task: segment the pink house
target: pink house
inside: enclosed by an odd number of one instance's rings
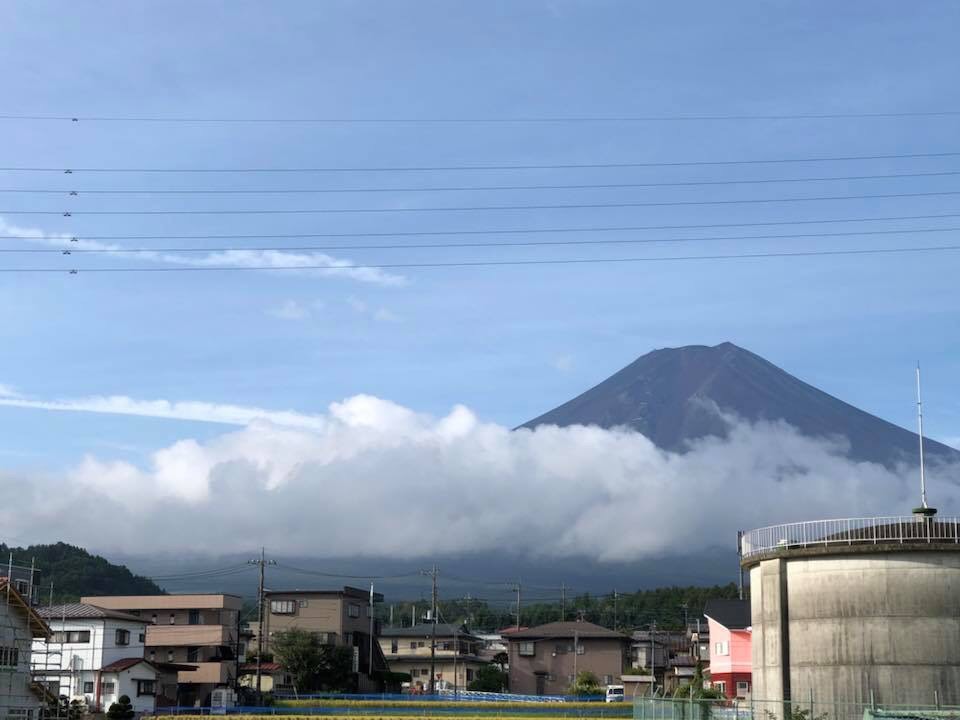
[[[710,642],[709,665],[710,678],[712,687],[719,689],[728,699],[749,698],[752,686],[751,641],[751,615],[749,600],[709,600],[703,612],[708,621]]]

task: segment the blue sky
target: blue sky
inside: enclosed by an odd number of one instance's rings
[[[960,438],[957,255],[944,254],[528,267],[392,270],[402,281],[299,273],[1,274],[0,286],[0,384],[36,401],[109,395],[323,413],[331,402],[365,392],[438,417],[462,402],[485,420],[512,426],[555,406],[655,347],[734,341],[840,398],[902,425],[913,425],[912,364],[924,363],[928,430],[939,439]],[[911,112],[959,109],[956,3],[832,2],[438,2],[10,2],[0,7],[0,114],[228,117],[422,118]],[[196,124],[0,121],[3,167],[114,167],[183,168],[606,163],[821,157],[958,151],[958,117],[841,120],[507,124]],[[954,176],[702,187],[244,196],[82,196],[83,189],[409,188],[460,185],[649,183],[943,172],[960,169],[960,157],[791,164],[524,171],[246,175],[0,173],[5,189],[81,189],[80,197],[0,193],[0,210],[48,210],[369,208],[715,200],[960,191]],[[960,213],[960,196],[670,207],[312,215],[72,216],[3,214],[4,226],[71,235],[290,234],[777,222]],[[142,462],[149,453],[182,438],[209,439],[224,431],[221,425],[185,420],[5,407],[0,408],[0,468],[55,473],[89,454]],[[336,258],[361,263],[644,256],[950,244],[957,235],[946,233],[587,247],[329,251]],[[163,261],[54,255],[0,256],[3,267],[157,266]],[[796,226],[606,233],[606,237],[686,237],[804,232]],[[960,225],[957,218],[813,226],[818,231],[938,228]],[[163,247],[191,241],[117,241],[118,245]],[[258,247],[278,240],[192,241]],[[7,240],[5,247],[38,247],[36,243]]]

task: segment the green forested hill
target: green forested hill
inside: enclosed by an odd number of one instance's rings
[[[134,574],[125,566],[112,564],[103,557],[90,554],[87,550],[61,542],[54,544],[13,547],[0,543],[0,564],[6,565],[12,550],[14,564],[29,567],[33,559],[39,571],[35,579],[41,590],[40,599],[45,603],[49,598],[49,588],[52,581],[54,602],[66,602],[77,601],[82,595],[138,595],[163,594],[164,590],[148,578]]]

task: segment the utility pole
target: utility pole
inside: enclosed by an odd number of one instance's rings
[[[436,648],[436,628],[438,595],[437,582],[438,570],[435,563],[430,571],[421,571],[423,575],[430,576],[432,583],[431,619],[432,627],[431,633],[430,660],[430,668],[429,695],[435,695],[436,685],[435,686]]]
[[[577,671],[579,648],[579,637],[578,632],[576,629],[574,632],[574,656],[573,667],[574,683],[578,682],[577,681]]]
[[[613,592],[613,630],[616,631],[618,622],[618,594],[615,589]]]
[[[257,647],[256,674],[256,689],[258,701],[258,706],[262,704],[262,691],[261,687],[262,679],[262,659],[264,640],[264,598],[265,566],[268,564],[277,564],[272,560],[268,562],[265,558],[265,548],[261,547],[260,558],[248,561],[248,564],[254,564],[259,566],[258,598],[258,624]]]
[[[516,593],[517,612],[516,625],[516,630],[519,631],[521,627],[521,580],[519,579],[514,589]]]
[[[369,606],[368,610],[369,620],[369,632],[368,643],[369,647],[368,670],[368,677],[372,683],[373,675],[373,664],[374,624],[374,584],[372,581],[370,585]]]
[[[564,582],[561,585],[561,622],[565,621],[566,617],[565,607],[566,603],[566,588]]]
[[[651,687],[655,687],[656,673],[655,633],[656,629],[656,623],[655,621],[650,624],[651,655],[651,668],[650,668],[652,680]]]

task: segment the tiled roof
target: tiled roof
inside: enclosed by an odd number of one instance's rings
[[[262,662],[260,666],[261,673],[267,673],[278,672],[282,670],[282,664],[275,662]],[[245,674],[250,673],[255,673],[257,668],[256,663],[246,663],[240,666],[240,671]]]
[[[580,638],[595,638],[628,639],[626,635],[589,622],[579,622],[568,621],[548,623],[512,633],[505,638],[511,641],[526,639],[549,638],[571,638],[575,635]]]
[[[101,668],[101,672],[108,673],[122,672],[135,666],[142,663],[152,667],[154,667],[153,663],[141,657],[130,657],[117,660]]]
[[[67,604],[38,608],[38,614],[47,620],[70,619],[115,619],[141,623],[146,625],[150,623],[141,617],[119,611],[111,610],[85,603],[69,603]]]
[[[714,599],[707,601],[704,611],[704,615],[730,630],[744,629],[752,625],[750,602],[746,600],[732,599]]]
[[[425,638],[430,637],[433,633],[433,627],[432,623],[424,623],[413,627],[399,628],[385,628],[380,632],[381,637],[410,637]],[[441,623],[436,623],[436,637],[453,637],[455,633],[464,638],[469,638],[474,637],[467,628],[453,624]]]

